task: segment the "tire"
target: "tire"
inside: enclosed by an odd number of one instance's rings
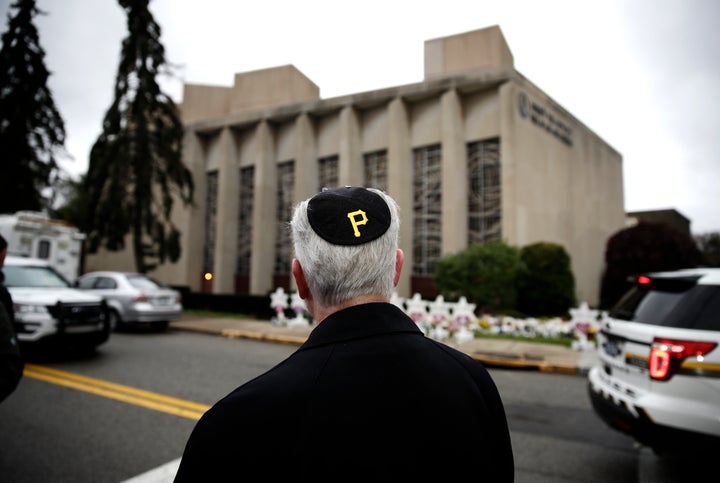
[[[122,328],[123,323],[121,318],[118,312],[111,308],[108,312],[108,316],[110,328],[111,332]]]

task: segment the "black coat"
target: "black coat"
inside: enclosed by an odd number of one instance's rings
[[[0,269],[0,302],[4,306],[8,316],[9,316],[11,323],[15,323],[15,317],[13,305],[12,298],[7,288],[4,284],[4,274]]]
[[[9,396],[16,388],[23,375],[24,367],[24,361],[21,355],[13,324],[14,324],[14,314],[12,300],[8,290],[2,283],[4,276],[0,270],[0,403]]]
[[[295,353],[269,371],[244,384],[219,401],[201,418],[189,438],[175,482],[236,481],[259,478],[269,481],[384,481],[473,481],[512,482],[514,473],[512,448],[503,406],[495,385],[485,368],[466,354],[424,336],[415,323],[398,308],[388,303],[373,303],[347,308],[328,317],[312,331],[307,341]]]

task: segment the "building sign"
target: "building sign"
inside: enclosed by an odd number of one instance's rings
[[[534,124],[549,133],[568,146],[573,146],[572,135],[572,128],[553,115],[554,114],[541,105],[530,100],[526,94],[521,92],[518,98],[518,108],[521,117],[530,120]]]

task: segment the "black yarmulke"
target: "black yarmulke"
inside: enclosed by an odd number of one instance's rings
[[[330,243],[338,245],[357,245],[366,243],[376,239],[385,233],[390,226],[391,216],[388,205],[381,196],[364,188],[356,187],[343,187],[324,190],[310,199],[307,209],[308,220],[314,231],[322,238]]]

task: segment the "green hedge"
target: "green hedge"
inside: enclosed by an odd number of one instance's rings
[[[174,286],[173,288],[181,292],[184,308],[192,310],[205,310],[218,312],[235,313],[249,315],[260,320],[270,320],[274,314],[273,310],[270,306],[270,299],[269,295],[224,294],[215,294],[190,291],[188,287],[184,286]]]

